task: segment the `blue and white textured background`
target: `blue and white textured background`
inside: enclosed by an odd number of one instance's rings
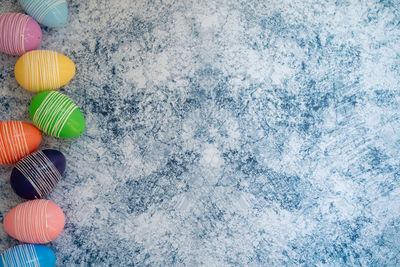
[[[69,0],[70,15],[68,24],[60,29],[44,29],[42,48],[59,51],[73,59],[77,67],[77,76],[61,90],[75,100],[87,118],[87,129],[84,135],[74,140],[58,140],[45,135],[42,147],[61,149],[68,157],[68,168],[62,181],[49,198],[64,208],[67,219],[65,231],[51,246],[56,252],[59,266],[161,266],[199,266],[341,265],[400,266],[400,4],[397,0],[365,1],[274,0],[230,1],[219,0],[161,1]],[[17,58],[1,54],[0,59],[0,120],[28,120],[28,107],[32,94],[20,88],[14,79],[13,68]],[[0,222],[8,210],[23,201],[14,195],[8,181],[11,167],[0,167]],[[22,11],[15,0],[1,0],[0,13]],[[0,229],[0,251],[18,243]]]

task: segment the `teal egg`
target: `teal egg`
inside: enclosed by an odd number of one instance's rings
[[[66,0],[19,0],[19,2],[27,14],[28,14],[37,21],[42,24],[49,27],[58,27],[63,25],[67,22],[68,14],[68,8]]]

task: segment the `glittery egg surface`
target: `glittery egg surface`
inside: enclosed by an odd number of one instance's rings
[[[43,92],[35,96],[31,102],[30,107],[30,116],[35,125],[44,132],[55,137],[66,138],[73,138],[82,134],[85,128],[85,120],[83,115],[75,103],[68,97],[60,92],[52,91],[46,91],[48,92]]]
[[[34,200],[28,201],[17,206],[7,213],[4,219],[3,225],[5,230],[9,235],[18,240],[25,243],[36,244],[44,244],[52,241],[60,235],[65,225],[65,217],[63,212],[60,207],[55,204],[55,203],[48,200],[41,200]]]
[[[55,266],[56,260],[55,254],[52,249],[42,245],[22,244],[24,245],[18,245],[6,250],[0,254],[0,267],[10,267],[14,266],[27,267],[51,267]]]
[[[2,121],[0,124],[0,164],[10,164],[15,163],[23,158],[37,149],[41,142],[42,138],[40,131],[33,125],[25,122],[17,121]]]
[[[17,55],[19,56],[29,51],[36,49],[40,45],[42,38],[42,32],[40,27],[36,21],[30,17],[24,14],[16,13],[9,13],[5,14],[0,14],[0,51],[12,55]]]
[[[10,181],[12,188],[17,195],[25,199],[37,199],[42,198],[49,194],[61,179],[66,167],[66,161],[65,157],[61,152],[56,150],[47,149],[45,150],[37,151],[31,154],[17,162],[12,171]]]
[[[37,21],[42,24],[49,27],[58,27],[63,25],[67,22],[68,14],[68,6],[66,0],[18,0],[24,10],[28,14],[32,17]]]
[[[57,52],[49,50],[35,50],[27,53],[20,57],[16,63],[14,70],[17,82],[25,89],[34,92],[40,92],[58,89],[68,83],[75,75],[75,65],[71,59]]]

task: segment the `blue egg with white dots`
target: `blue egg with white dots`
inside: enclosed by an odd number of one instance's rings
[[[9,267],[14,266],[27,267],[34,266],[47,267],[51,267],[55,266],[56,261],[56,257],[54,252],[49,248],[42,245],[37,245],[26,244],[22,245],[19,245],[6,250],[0,254],[0,267]]]
[[[66,0],[19,0],[19,2],[26,13],[36,20],[39,23],[49,27],[59,27],[63,25],[67,22],[68,14],[68,6]]]

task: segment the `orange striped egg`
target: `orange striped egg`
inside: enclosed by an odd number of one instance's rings
[[[40,145],[42,138],[40,131],[36,127],[31,124],[25,122],[17,121],[4,121],[0,123],[0,164],[10,164],[15,163],[31,153]]]
[[[75,75],[75,66],[72,60],[65,56],[54,51],[46,50],[35,50],[24,54],[24,55],[19,58],[15,66],[15,78],[20,85],[27,90],[34,92],[39,92],[57,89],[68,83]]]
[[[18,240],[25,243],[36,244],[44,244],[52,241],[59,236],[64,228],[65,222],[65,217],[63,212],[60,207],[53,202],[40,199],[42,200],[34,200],[23,203],[14,208],[8,212],[4,219],[3,225],[5,230],[9,235]]]

